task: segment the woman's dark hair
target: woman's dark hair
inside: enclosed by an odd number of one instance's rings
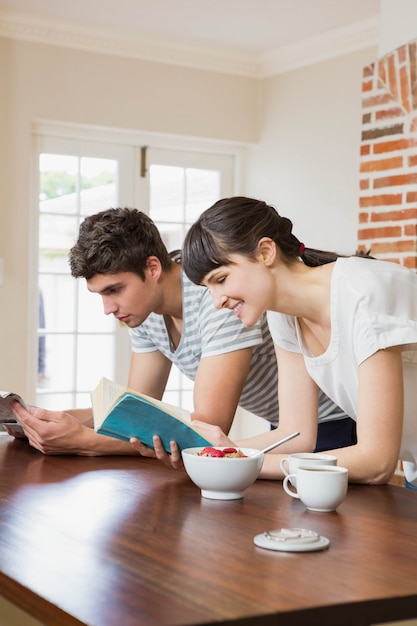
[[[192,282],[200,284],[206,274],[219,266],[230,264],[230,254],[240,254],[254,259],[259,241],[262,237],[270,237],[276,244],[283,262],[290,264],[301,258],[306,265],[313,267],[336,261],[340,254],[305,247],[292,232],[292,223],[287,217],[281,217],[273,207],[262,201],[245,197],[232,197],[220,200],[203,212],[199,218],[190,228],[185,238],[182,253],[182,263],[184,271]]]
[[[77,278],[81,277],[89,279],[98,274],[112,274],[122,272],[134,272],[144,280],[147,260],[149,256],[155,256],[160,260],[163,270],[168,271],[172,266],[170,255],[154,222],[144,213],[132,208],[110,208],[94,215],[87,217],[80,226],[78,240],[69,253],[69,259],[72,276]]]

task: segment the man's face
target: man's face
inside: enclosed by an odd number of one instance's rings
[[[104,313],[108,315],[112,314],[121,322],[132,328],[136,327],[143,323],[151,312],[158,312],[161,296],[158,281],[152,273],[146,269],[144,281],[138,275],[132,272],[123,272],[112,274],[97,274],[86,281],[89,291],[101,295],[103,303]]]

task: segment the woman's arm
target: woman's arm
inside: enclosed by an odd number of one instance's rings
[[[389,481],[393,474],[398,463],[401,441],[403,417],[404,400],[403,377],[401,351],[399,347],[392,347],[384,350],[380,350],[370,357],[359,366],[359,389],[357,419],[357,445],[330,451],[338,457],[338,465],[348,467],[350,482],[374,484],[383,484]]]
[[[283,474],[279,465],[282,457],[295,452],[313,452],[316,446],[318,423],[318,388],[316,384],[311,378],[306,369],[303,356],[299,353],[289,352],[275,345],[278,367],[279,427],[268,434],[270,438],[269,442],[275,441],[284,437],[295,431],[299,431],[301,435],[265,455],[264,463],[261,471],[260,478],[271,479],[283,479]],[[262,435],[239,443],[240,445],[258,447],[256,440],[265,435]],[[262,447],[269,444],[260,442]]]
[[[304,451],[314,451],[316,443],[318,420],[318,388],[307,372],[302,355],[276,348],[279,376],[278,394],[279,398],[279,427],[274,430],[234,443],[224,435],[223,431],[217,427],[199,421],[194,423],[201,432],[220,446],[233,445],[260,449],[296,431],[301,432],[299,436],[266,455],[260,477],[267,479],[282,479],[283,475],[279,465],[280,459],[290,453]]]

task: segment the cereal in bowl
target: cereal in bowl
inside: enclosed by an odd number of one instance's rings
[[[247,458],[247,455],[243,454],[241,450],[231,447],[220,449],[215,448],[207,446],[198,453],[199,456],[213,457],[222,458],[226,457],[229,458]]]

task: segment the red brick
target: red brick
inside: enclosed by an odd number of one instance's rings
[[[365,240],[397,237],[401,237],[402,233],[401,226],[386,226],[388,227],[376,228],[371,228],[361,229],[359,232],[359,238],[362,240],[367,239]]]
[[[408,203],[417,202],[417,192],[408,192],[406,195],[406,202]]]
[[[417,173],[413,173],[411,174],[406,174],[395,176],[390,176],[379,178],[374,181],[374,188],[376,189],[384,187],[393,186],[401,186],[406,185],[413,184],[417,183]]]
[[[393,221],[405,221],[417,218],[417,208],[407,209],[400,208],[394,211],[374,212],[371,215],[371,222],[386,221],[384,222]]]
[[[408,160],[408,164],[411,168],[412,167],[417,165],[417,155],[411,155],[413,156],[409,156]]]
[[[374,74],[375,64],[373,63],[363,68],[363,77],[365,78],[373,75]]]
[[[368,130],[363,130],[361,134],[361,141],[368,140],[377,139],[383,137],[399,134],[403,134],[404,130],[404,122],[399,123],[387,126],[384,125],[379,127],[375,127]]]
[[[362,103],[363,108],[370,108],[394,102],[392,96],[388,93],[383,93],[385,94],[380,94],[372,96],[367,98],[363,98]]]
[[[384,57],[377,62],[377,73],[379,80],[383,82],[384,84],[386,81],[386,61]]]
[[[360,207],[364,207],[392,205],[400,205],[402,201],[402,194],[385,194],[381,195],[376,195],[368,197],[360,197]]]
[[[370,153],[370,145],[368,144],[363,144],[365,145],[361,145],[360,152],[361,155],[364,156],[369,155]]]
[[[409,82],[408,67],[400,67],[400,79],[401,101],[402,105],[407,112],[410,112],[411,108],[410,99]]]
[[[412,237],[416,237],[417,233],[417,224],[408,224],[404,225],[404,234],[407,236]]]
[[[362,179],[359,184],[361,190],[365,190],[369,189],[370,185],[370,183],[369,179]]]
[[[403,138],[391,141],[376,143],[373,146],[373,153],[378,154],[383,153],[391,151],[402,150],[410,148],[417,146],[417,137],[415,138]]]
[[[376,112],[375,117],[376,117],[376,121],[381,121],[387,119],[391,119],[396,117],[400,117],[404,116],[404,112],[402,108],[398,107],[393,107],[393,108],[381,110]]]
[[[406,46],[404,45],[398,48],[397,47],[398,59],[400,63],[404,63],[406,61],[407,57],[406,50]]]
[[[373,81],[362,82],[362,92],[367,92],[372,91],[373,87]]]
[[[397,76],[395,60],[395,55],[391,54],[387,59],[388,69],[388,80],[389,90],[395,100],[398,100],[398,93]]]
[[[411,41],[408,46],[409,58],[409,63],[410,81],[412,92],[411,96],[412,98],[412,109],[415,110],[417,109],[417,91],[416,87],[417,81],[417,46],[415,41]]]
[[[372,243],[372,250],[374,255],[391,253],[414,252],[415,248],[415,242],[407,240],[408,241],[384,242],[380,242]]]
[[[367,212],[360,212],[359,215],[359,223],[368,223],[369,221],[369,213]]]
[[[403,263],[405,267],[407,267],[410,269],[417,269],[417,257],[415,256],[411,257],[409,257],[405,258]]]
[[[360,166],[360,171],[363,172],[378,171],[399,168],[403,166],[403,160],[402,156],[390,157],[392,158],[362,162]]]
[[[357,252],[367,253],[368,252],[368,248],[367,247],[363,245],[359,245],[357,248]]]
[[[385,255],[384,254],[384,259],[385,261],[394,263],[401,264],[401,259],[397,257],[388,257]],[[378,255],[376,254],[372,254],[377,258],[378,258]],[[379,251],[379,258],[382,254],[381,251],[380,253]]]

